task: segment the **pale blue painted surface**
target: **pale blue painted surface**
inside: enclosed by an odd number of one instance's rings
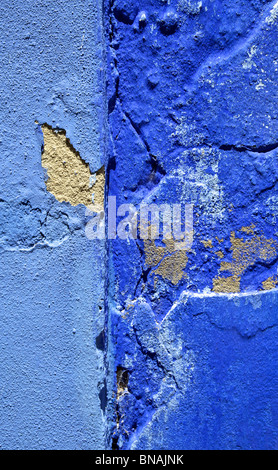
[[[1,53],[0,90],[1,101],[0,120],[1,177],[0,214],[0,283],[0,353],[1,361],[0,384],[0,447],[6,449],[100,449],[105,447],[103,413],[100,406],[99,393],[103,386],[103,352],[96,349],[96,338],[104,327],[103,303],[104,257],[104,245],[87,241],[84,234],[85,207],[72,208],[68,203],[58,203],[45,187],[45,172],[41,165],[42,138],[34,121],[65,129],[71,142],[94,171],[101,167],[100,139],[101,79],[99,74],[102,50],[101,33],[101,9],[97,1],[3,1],[0,5]]]

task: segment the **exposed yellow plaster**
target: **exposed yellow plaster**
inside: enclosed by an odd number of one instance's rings
[[[249,234],[254,234],[255,225],[253,224],[250,226],[246,227],[242,227],[241,230],[243,232]]]
[[[265,281],[262,283],[263,287],[263,290],[270,290],[275,289],[278,283],[278,278],[277,276],[273,276],[271,277],[270,277]]]
[[[187,277],[183,270],[187,266],[188,258],[184,249],[176,252],[162,260],[161,264],[154,270],[154,273],[164,278],[169,280],[172,284],[176,285],[183,279]]]
[[[272,239],[265,239],[267,237],[255,235],[251,238],[245,241],[244,239],[236,237],[235,232],[232,232],[230,242],[231,240],[231,250],[233,253],[232,258],[233,258],[232,262],[228,262],[222,261],[221,263],[220,272],[226,271],[232,275],[229,278],[220,276],[214,279],[213,284],[214,285],[213,290],[216,292],[240,292],[240,283],[242,275],[247,268],[255,264],[256,260],[261,260],[268,261],[276,257],[278,245],[276,241]],[[243,228],[247,234],[254,233],[254,226]]]
[[[201,240],[201,242],[205,247],[206,248],[213,248],[213,244],[212,240]]]
[[[64,131],[58,131],[53,129],[45,123],[42,127],[44,138],[44,149],[42,153],[42,165],[47,171],[48,178],[46,182],[47,190],[60,202],[69,202],[73,207],[82,204],[98,211],[103,210],[104,204],[104,198],[105,176],[104,168],[101,168],[97,173],[92,174],[88,164],[82,160],[79,154],[72,146]]]
[[[147,240],[144,242],[145,254],[145,264],[156,269],[152,270],[152,275],[159,276],[170,281],[172,284],[176,285],[183,279],[187,277],[184,271],[188,261],[187,253],[184,249],[178,250],[176,249],[177,245],[174,239],[169,240],[163,240],[163,246],[156,246],[155,241],[151,240]]]
[[[239,293],[240,291],[240,277],[238,276],[229,276],[231,277],[224,278],[218,277],[220,278],[215,278],[213,281],[213,291],[217,293]]]
[[[215,253],[219,258],[223,259],[224,257],[224,255],[222,251],[218,251]]]

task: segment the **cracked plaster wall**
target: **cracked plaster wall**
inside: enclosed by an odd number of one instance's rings
[[[103,62],[102,11],[99,1],[3,1],[0,6],[1,39],[0,104],[1,191],[0,200],[0,337],[1,370],[0,375],[0,449],[100,449],[105,447],[105,423],[104,419],[105,391],[104,353],[101,337],[104,326],[104,302],[105,256],[104,243],[100,241],[88,241],[85,236],[86,217],[84,199],[77,196],[80,190],[70,191],[73,181],[71,171],[59,181],[61,198],[55,198],[55,177],[59,176],[59,165],[48,175],[42,164],[42,147],[47,161],[49,140],[68,139],[68,144],[60,142],[57,148],[72,166],[74,159],[78,172],[87,169],[87,176],[94,174],[104,166],[103,151],[104,140],[101,136],[103,125],[103,75],[101,69]],[[55,136],[50,129],[66,131]],[[42,127],[45,122],[48,126],[43,129],[48,134],[44,140]],[[89,188],[89,181],[84,182],[83,174],[79,181]],[[49,176],[52,186],[48,191]]]
[[[0,144],[1,150],[0,243],[1,265],[1,356],[6,367],[1,372],[1,413],[0,444],[1,448],[146,449],[277,449],[277,282],[277,167],[278,145],[277,108],[277,2],[272,0],[135,0],[105,0],[103,13],[98,2],[6,2],[1,2],[1,109]],[[172,241],[148,242],[140,240],[87,240],[85,207],[102,206],[106,195],[117,196],[117,204],[194,203],[194,237],[191,251],[177,251]]]
[[[277,389],[277,238],[277,151],[278,143],[277,108],[277,2],[264,0],[190,0],[138,0],[134,2],[112,0],[106,3],[106,33],[109,38],[108,63],[110,76],[108,89],[109,127],[112,138],[108,171],[108,193],[117,196],[119,204],[129,202],[139,208],[141,203],[194,204],[194,234],[192,250],[176,252],[172,241],[112,240],[109,245],[109,313],[111,325],[111,349],[115,352],[111,368],[114,378],[114,417],[111,421],[111,443],[117,449],[275,449],[278,442]]]

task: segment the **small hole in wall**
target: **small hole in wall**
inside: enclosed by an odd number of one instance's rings
[[[105,350],[105,331],[103,330],[98,336],[96,339],[96,346],[98,350],[103,351]]]
[[[112,450],[119,450],[118,439],[119,439],[117,436],[116,438],[112,438]]]

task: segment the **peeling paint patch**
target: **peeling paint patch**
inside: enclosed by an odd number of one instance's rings
[[[93,175],[90,170],[89,165],[83,161],[80,155],[71,144],[64,130],[56,130],[45,123],[42,127],[44,138],[44,146],[42,154],[42,165],[47,171],[48,178],[46,182],[47,190],[60,202],[69,202],[73,207],[82,204],[90,208],[94,207],[98,210],[103,210],[104,200],[105,172],[103,167]]]
[[[242,226],[241,231],[247,234],[252,234],[253,236],[254,232],[255,226],[253,223],[252,225],[247,227],[243,227]]]
[[[184,250],[177,250],[175,239],[163,241],[164,246],[156,246],[155,242],[151,240],[144,241],[145,255],[145,262],[147,266],[153,268],[152,275],[160,276],[165,280],[169,280],[172,284],[176,285],[187,276],[184,272],[188,261],[187,252]]]
[[[263,285],[263,290],[270,290],[275,289],[278,283],[278,276],[272,276],[267,279],[267,280],[262,283]]]
[[[221,277],[214,279],[213,284],[213,291],[219,293],[239,293],[240,291],[240,277],[236,276],[230,276],[226,278],[222,277]]]
[[[213,291],[219,293],[237,293],[241,291],[240,286],[241,276],[247,268],[254,265],[258,260],[269,261],[273,259],[277,254],[277,242],[272,239],[268,239],[264,236],[255,235],[251,238],[245,241],[244,239],[236,237],[235,232],[232,232],[230,240],[231,242],[231,250],[233,253],[232,258],[233,258],[232,262],[228,262],[222,261],[220,271],[225,271],[232,275],[228,277],[219,277],[215,278],[213,284],[214,284]],[[251,227],[244,227],[240,230],[248,234],[254,233],[254,228],[253,224]]]
[[[211,248],[211,249],[213,248],[213,244],[212,240],[201,240],[201,242],[204,246],[206,248]]]

